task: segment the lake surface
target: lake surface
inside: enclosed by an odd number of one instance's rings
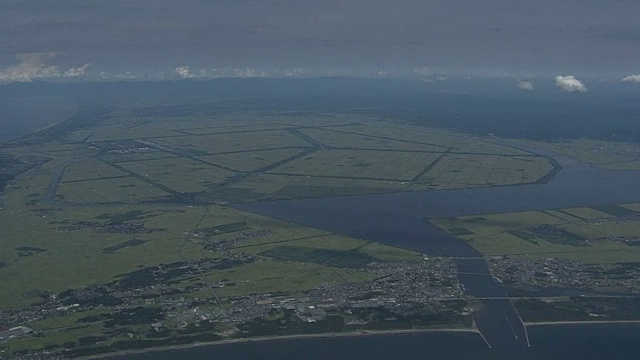
[[[442,256],[478,256],[477,252],[464,242],[432,225],[427,224],[423,219],[476,215],[494,213],[627,203],[640,201],[640,171],[596,169],[576,162],[569,158],[553,155],[562,168],[548,183],[512,186],[501,186],[482,188],[395,193],[389,194],[264,202],[234,205],[240,209],[362,239],[420,251],[427,254]]]
[[[453,257],[457,268],[459,281],[464,287],[465,295],[474,298],[481,298],[473,312],[474,321],[487,343],[485,347],[508,354],[520,353],[529,349],[526,331],[505,290],[490,274],[486,261],[472,257],[481,257],[480,253],[466,242],[426,222],[425,218],[453,217],[508,212],[614,204],[640,201],[640,171],[628,171],[597,169],[577,162],[573,159],[544,151],[533,151],[553,158],[562,168],[546,182],[527,185],[403,193],[264,202],[234,205],[239,209],[366,240],[414,250],[433,256]]]
[[[552,156],[564,167],[549,183],[473,189],[402,193],[393,194],[286,201],[238,205],[241,209],[363,239],[416,250],[430,255],[460,257],[481,256],[474,248],[424,221],[425,218],[457,216],[581,206],[590,206],[640,201],[640,172],[593,169],[564,157],[539,151]],[[640,333],[640,325],[597,325],[532,327],[528,331],[533,348],[526,347],[523,327],[508,300],[484,300],[474,314],[477,325],[494,349],[489,348],[479,335],[467,333],[430,333],[339,338],[330,338],[243,343],[119,357],[123,359],[213,359],[366,359],[412,358],[429,359],[636,359],[640,349],[637,343]],[[3,97],[0,103],[0,141],[26,134],[63,120],[74,113],[70,103],[55,99],[11,99]],[[485,261],[480,260],[455,260],[467,295],[478,297],[503,297],[506,291],[490,277]],[[477,120],[477,109],[473,108],[472,116],[474,127],[489,122]],[[631,112],[628,118],[636,125],[637,113]],[[450,122],[446,110],[442,118]],[[473,129],[482,133],[495,130]],[[491,114],[486,118],[492,121],[496,118]],[[573,123],[569,127],[572,132],[576,129]],[[513,123],[513,116],[508,116],[509,123]],[[419,97],[418,102],[423,103],[425,98]],[[354,107],[350,99],[348,107]]]
[[[74,102],[68,99],[46,97],[48,98],[6,98],[0,97],[0,142],[10,139],[26,135],[50,126],[65,120],[72,116],[76,112]]]
[[[558,325],[530,327],[528,330],[533,346],[514,352],[489,349],[478,335],[470,333],[450,333],[440,332],[394,335],[375,335],[355,337],[284,340],[228,344],[142,354],[117,356],[112,359],[120,360],[152,360],[187,359],[192,360],[211,359],[276,360],[323,360],[327,359],[338,360],[434,359],[513,360],[594,360],[609,359],[616,360],[637,359],[640,352],[640,326],[629,324],[590,324],[588,325]]]

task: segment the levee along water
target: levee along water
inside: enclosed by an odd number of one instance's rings
[[[524,326],[502,286],[491,277],[486,264],[479,252],[465,242],[426,222],[427,218],[451,217],[497,213],[585,206],[593,206],[640,201],[640,171],[611,170],[599,169],[578,163],[572,159],[554,154],[554,158],[563,168],[545,183],[511,186],[401,193],[248,203],[235,205],[239,209],[366,240],[419,251],[428,255],[454,258],[457,266],[459,281],[464,287],[466,296],[478,299],[473,314],[474,320],[488,347],[513,354],[524,351],[531,345]]]

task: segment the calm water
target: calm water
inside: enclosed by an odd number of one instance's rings
[[[478,335],[467,333],[425,333],[413,335],[387,335],[340,338],[328,338],[231,344],[145,354],[114,357],[119,360],[220,359],[269,360],[316,360],[332,359],[337,360],[438,359],[467,359],[482,360],[486,359],[563,360],[637,359],[640,352],[640,326],[624,324],[618,325],[594,325],[529,327],[529,334],[534,347],[515,352],[498,351],[489,349]]]
[[[563,168],[549,183],[469,189],[398,193],[390,194],[265,202],[236,205],[241,209],[309,226],[368,240],[416,250],[429,254],[447,256],[477,256],[477,252],[465,243],[438,228],[425,223],[424,218],[451,217],[493,213],[626,203],[640,201],[640,171],[609,170],[592,168],[564,157],[554,156]]]
[[[640,171],[622,171],[595,169],[576,162],[571,159],[553,154],[545,154],[552,155],[563,168],[546,183],[516,186],[376,195],[268,202],[237,205],[240,209],[362,239],[415,250],[431,255],[458,257],[476,257],[481,255],[473,247],[442,230],[425,222],[425,218],[440,217],[452,217],[493,213],[613,204],[640,201]],[[524,329],[509,299],[482,299],[473,313],[475,323],[493,349],[487,358],[514,358],[512,354],[518,354],[517,358],[550,358],[548,353],[536,346],[534,350],[528,349]],[[506,298],[506,290],[491,277],[485,260],[455,260],[460,283],[464,285],[465,295],[479,298]],[[583,332],[578,331],[574,334],[566,333],[574,342],[587,341]],[[467,355],[455,353],[441,354],[447,358],[462,358]],[[547,338],[540,336],[538,343],[543,346],[551,346]],[[564,348],[561,358],[566,359],[574,349]],[[446,346],[447,351],[459,351]],[[633,346],[632,341],[624,346]],[[608,335],[605,330],[601,336]],[[575,358],[586,358],[582,355]]]
[[[71,100],[59,98],[4,98],[0,97],[0,142],[25,135],[37,131],[65,120],[73,115],[76,108]]]

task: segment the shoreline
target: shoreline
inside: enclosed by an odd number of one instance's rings
[[[43,132],[49,129],[62,124],[66,122],[78,114],[80,110],[79,106],[74,106],[72,111],[70,111],[70,115],[64,116],[62,119],[46,125],[44,127],[40,127],[23,134],[2,139],[0,139],[0,144],[4,144]]]
[[[278,335],[249,338],[228,339],[224,340],[205,342],[158,347],[153,347],[145,349],[127,350],[92,355],[75,358],[82,360],[110,359],[119,356],[152,353],[171,350],[180,350],[204,347],[242,343],[263,342],[269,342],[308,339],[337,338],[349,338],[353,337],[378,336],[407,335],[436,332],[445,333],[479,333],[477,329],[471,328],[435,328],[431,329],[410,329],[388,330],[375,331],[369,330],[357,331],[353,332],[287,335],[278,336]]]
[[[76,358],[82,360],[106,360],[122,356],[154,353],[163,351],[192,349],[204,347],[211,347],[242,343],[255,343],[311,339],[336,338],[368,337],[402,335],[414,335],[428,333],[474,333],[479,334],[478,330],[474,328],[435,328],[431,329],[410,329],[388,330],[376,331],[366,330],[354,332],[310,334],[286,335],[278,336],[278,335],[249,338],[227,339],[223,340],[157,347],[151,347],[146,349],[124,350],[80,357]],[[593,320],[587,320],[585,321],[557,321],[535,322],[523,322],[525,327],[589,325],[640,324],[640,320],[605,320],[601,321]]]

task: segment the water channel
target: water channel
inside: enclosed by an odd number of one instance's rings
[[[526,350],[531,344],[521,320],[502,286],[490,276],[487,264],[480,253],[465,242],[426,222],[426,218],[454,217],[495,213],[640,202],[640,171],[597,169],[567,157],[536,149],[535,153],[550,157],[561,167],[548,181],[526,185],[418,192],[408,192],[388,194],[277,201],[242,204],[235,206],[240,209],[300,224],[366,240],[419,251],[430,256],[452,257],[457,265],[459,281],[464,287],[465,295],[473,299],[473,316],[475,324],[489,348],[508,354],[516,354]]]

